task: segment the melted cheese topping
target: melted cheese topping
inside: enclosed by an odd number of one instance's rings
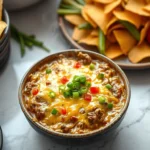
[[[88,65],[81,64],[81,67],[77,68],[74,67],[78,60],[74,58],[62,58],[39,68],[39,70],[31,74],[24,90],[24,102],[28,110],[32,116],[44,126],[45,126],[51,130],[55,130],[55,131],[76,134],[84,133],[89,132],[98,128],[104,127],[108,123],[110,123],[113,118],[118,114],[125,104],[126,94],[123,83],[118,75],[114,69],[110,68],[108,64],[104,62],[97,61],[93,61],[95,68],[94,70],[90,70],[90,64]],[[73,97],[65,98],[63,94],[59,89],[59,86],[62,85],[61,80],[64,75],[69,81],[64,85],[66,86],[68,82],[72,81],[75,75],[82,75],[86,76],[86,80],[91,80],[91,87],[99,87],[100,91],[98,94],[92,94],[89,89],[86,93],[91,95],[92,97],[91,101],[86,101],[83,95],[78,98],[74,99]],[[100,95],[106,98],[106,104],[100,104],[99,99]],[[34,88],[37,88],[39,92],[35,96],[32,92]],[[50,98],[49,94],[52,90],[55,94],[55,98]],[[97,77],[99,73],[104,73],[104,78],[100,79]],[[113,109],[108,109],[107,103],[113,103]],[[111,90],[106,88],[107,82],[113,86]],[[58,111],[55,115],[52,112],[54,108]],[[47,69],[51,69],[52,72],[48,74],[46,72]],[[65,109],[66,112],[63,115],[61,111]]]

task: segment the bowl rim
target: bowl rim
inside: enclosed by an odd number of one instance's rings
[[[0,43],[3,42],[3,41],[6,37],[8,34],[10,26],[10,22],[8,13],[4,7],[3,11],[2,16],[3,14],[2,19],[2,21],[5,21],[7,25],[7,26],[4,31],[3,34],[2,38],[0,39]]]
[[[89,50],[71,49],[67,49],[69,50],[65,50],[54,53],[47,56],[41,59],[34,64],[27,70],[22,79],[19,86],[18,95],[20,105],[23,112],[27,119],[32,122],[35,126],[47,134],[49,134],[55,136],[70,138],[78,138],[89,137],[97,134],[101,134],[105,132],[111,128],[114,125],[123,117],[127,110],[130,102],[131,91],[129,82],[125,74],[121,68],[114,62],[110,59],[105,56],[102,55],[95,52],[89,51]],[[30,114],[27,110],[25,106],[24,105],[22,95],[23,86],[29,73],[33,71],[31,70],[38,65],[45,60],[46,60],[50,57],[61,54],[65,54],[69,52],[74,52],[72,53],[81,52],[86,53],[90,55],[95,55],[93,56],[99,57],[99,59],[105,62],[106,62],[111,65],[111,67],[115,69],[121,78],[124,83],[126,90],[126,101],[125,105],[122,109],[120,113],[108,124],[105,127],[97,129],[93,131],[87,133],[79,134],[62,133],[51,130],[45,127],[41,124],[39,122],[35,122]]]

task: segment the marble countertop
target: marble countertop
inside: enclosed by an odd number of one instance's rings
[[[48,138],[44,136],[39,134],[34,130],[30,126],[22,112],[19,105],[17,96],[19,83],[27,69],[34,63],[38,60],[48,55],[49,54],[35,47],[33,50],[27,50],[25,56],[21,58],[18,44],[13,40],[11,40],[11,53],[10,58],[6,67],[4,71],[0,76],[0,125],[2,126],[4,137],[4,141],[3,150],[102,150],[100,149],[109,150],[150,150],[149,142],[150,144],[150,70],[134,71],[125,71],[125,72],[129,79],[131,86],[132,92],[130,105],[126,115],[123,121],[116,131],[109,136],[105,136],[102,138],[98,137],[87,140],[67,140]],[[11,21],[14,24],[21,30],[31,34],[36,33],[37,38],[44,42],[46,46],[50,47],[52,53],[65,49],[72,48],[72,46],[65,40],[60,31],[57,20],[57,16],[54,12],[57,8],[59,0],[47,0],[40,4],[21,12],[16,12],[10,13]]]

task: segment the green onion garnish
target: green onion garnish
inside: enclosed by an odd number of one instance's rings
[[[53,111],[52,109],[51,114],[56,115],[58,112],[59,111],[55,108],[53,108]]]
[[[112,87],[110,84],[108,84],[104,86],[106,87],[106,88],[110,90]]]

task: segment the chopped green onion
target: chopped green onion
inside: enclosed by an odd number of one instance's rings
[[[134,25],[127,21],[122,20],[118,21],[125,27],[134,38],[138,41],[140,41],[140,33],[135,26],[136,25]]]
[[[71,95],[70,91],[65,91],[64,90],[63,95],[65,98],[69,98]]]
[[[80,80],[80,76],[76,75],[75,75],[73,79],[73,82],[79,82]]]
[[[83,23],[79,25],[78,24],[78,29],[92,29],[93,28],[92,25],[86,22],[87,23]]]
[[[90,65],[90,70],[94,70],[95,68],[95,66],[92,62]]]
[[[104,104],[106,102],[106,98],[102,96],[101,96],[97,99],[99,99],[100,104]]]
[[[78,82],[74,82],[73,85],[72,89],[75,90],[81,89],[80,88],[80,83]]]
[[[99,78],[97,79],[103,79],[104,78],[104,74],[103,73],[99,73],[97,77]]]
[[[73,98],[79,98],[80,94],[79,96],[79,92],[73,92]]]
[[[109,84],[108,84],[104,86],[108,89],[111,89],[113,87]]]
[[[53,92],[50,92],[49,94],[50,98],[55,98],[56,96],[57,95]]]
[[[51,114],[56,115],[58,112],[59,111],[55,108],[53,108],[53,111],[52,109]]]
[[[80,83],[84,84],[86,81],[86,77],[82,75],[81,77],[80,75]]]
[[[83,87],[80,89],[80,93],[83,94],[87,93],[87,88]]]
[[[109,108],[107,109],[112,109],[113,108],[113,104],[112,103],[108,103],[107,107]]]
[[[72,89],[73,87],[73,83],[71,82],[70,81],[67,85],[68,88]]]
[[[46,74],[49,74],[53,71],[51,69],[46,69]]]
[[[98,45],[100,46],[98,46],[100,53],[104,55],[105,53],[105,39],[106,41],[105,36],[102,30],[100,28],[99,33],[99,44]]]
[[[60,85],[59,87],[59,91],[62,92],[65,90],[65,85]]]
[[[88,88],[91,87],[91,82],[86,82],[86,85]]]

